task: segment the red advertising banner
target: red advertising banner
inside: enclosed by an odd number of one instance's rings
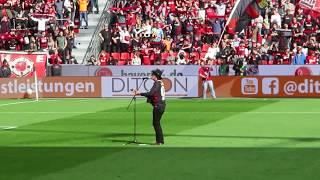
[[[37,87],[40,98],[84,98],[95,97],[93,98],[101,97],[101,77],[49,77],[39,78],[37,83],[35,83],[34,78],[27,78],[23,77],[21,78],[0,78],[0,99],[15,98],[35,97],[36,87]],[[32,95],[27,95],[28,91],[32,91]]]
[[[35,52],[31,53],[25,52],[0,51],[0,59],[2,63],[5,60],[7,60],[9,64],[11,71],[12,72],[11,77],[33,77],[34,73],[34,70],[38,71],[37,72],[37,76],[40,77],[45,77],[46,75],[46,67],[48,55],[46,52]]]
[[[320,12],[320,0],[300,0],[299,4],[303,7],[303,8],[312,10],[313,11]]]
[[[320,76],[301,76],[297,77],[291,76],[260,76],[256,77],[212,77],[215,87],[217,97],[241,97],[264,98],[299,98],[297,97],[313,98],[320,97]],[[200,92],[202,92],[202,87],[200,86]]]

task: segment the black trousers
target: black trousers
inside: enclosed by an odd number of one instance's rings
[[[155,131],[156,137],[156,142],[159,143],[164,143],[163,131],[162,130],[161,124],[160,122],[163,114],[165,110],[165,104],[160,104],[162,105],[158,105],[154,106],[153,111],[153,126]]]

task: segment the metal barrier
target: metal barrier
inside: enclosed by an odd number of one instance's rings
[[[115,0],[108,0],[108,1],[105,6],[101,16],[99,20],[99,22],[97,26],[90,42],[86,53],[83,59],[81,64],[85,64],[87,59],[88,59],[93,55],[98,59],[99,54],[101,50],[101,42],[99,36],[100,31],[101,31],[105,24],[109,23],[111,17],[109,12],[108,11],[110,5],[113,5]]]

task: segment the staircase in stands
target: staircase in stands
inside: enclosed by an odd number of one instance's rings
[[[79,33],[77,34],[76,41],[76,47],[78,48],[73,49],[73,50],[72,54],[80,65],[82,62],[86,63],[84,59],[84,57],[86,53],[91,40],[93,36],[95,31],[98,24],[103,11],[108,1],[109,0],[99,0],[99,7],[100,11],[99,14],[92,13],[88,15],[88,20],[89,24],[88,29],[79,29]],[[77,25],[80,26],[80,23]],[[95,12],[95,7],[94,10]]]

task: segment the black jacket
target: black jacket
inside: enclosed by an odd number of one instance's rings
[[[10,77],[11,73],[11,71],[9,67],[5,67],[4,66],[0,67],[0,77],[2,78],[6,78]]]
[[[165,90],[163,82],[160,80],[156,81],[155,81],[153,86],[149,92],[145,93],[141,93],[141,96],[144,96],[148,98],[147,101],[148,102],[152,104],[153,106],[157,106],[163,104],[165,104]]]

